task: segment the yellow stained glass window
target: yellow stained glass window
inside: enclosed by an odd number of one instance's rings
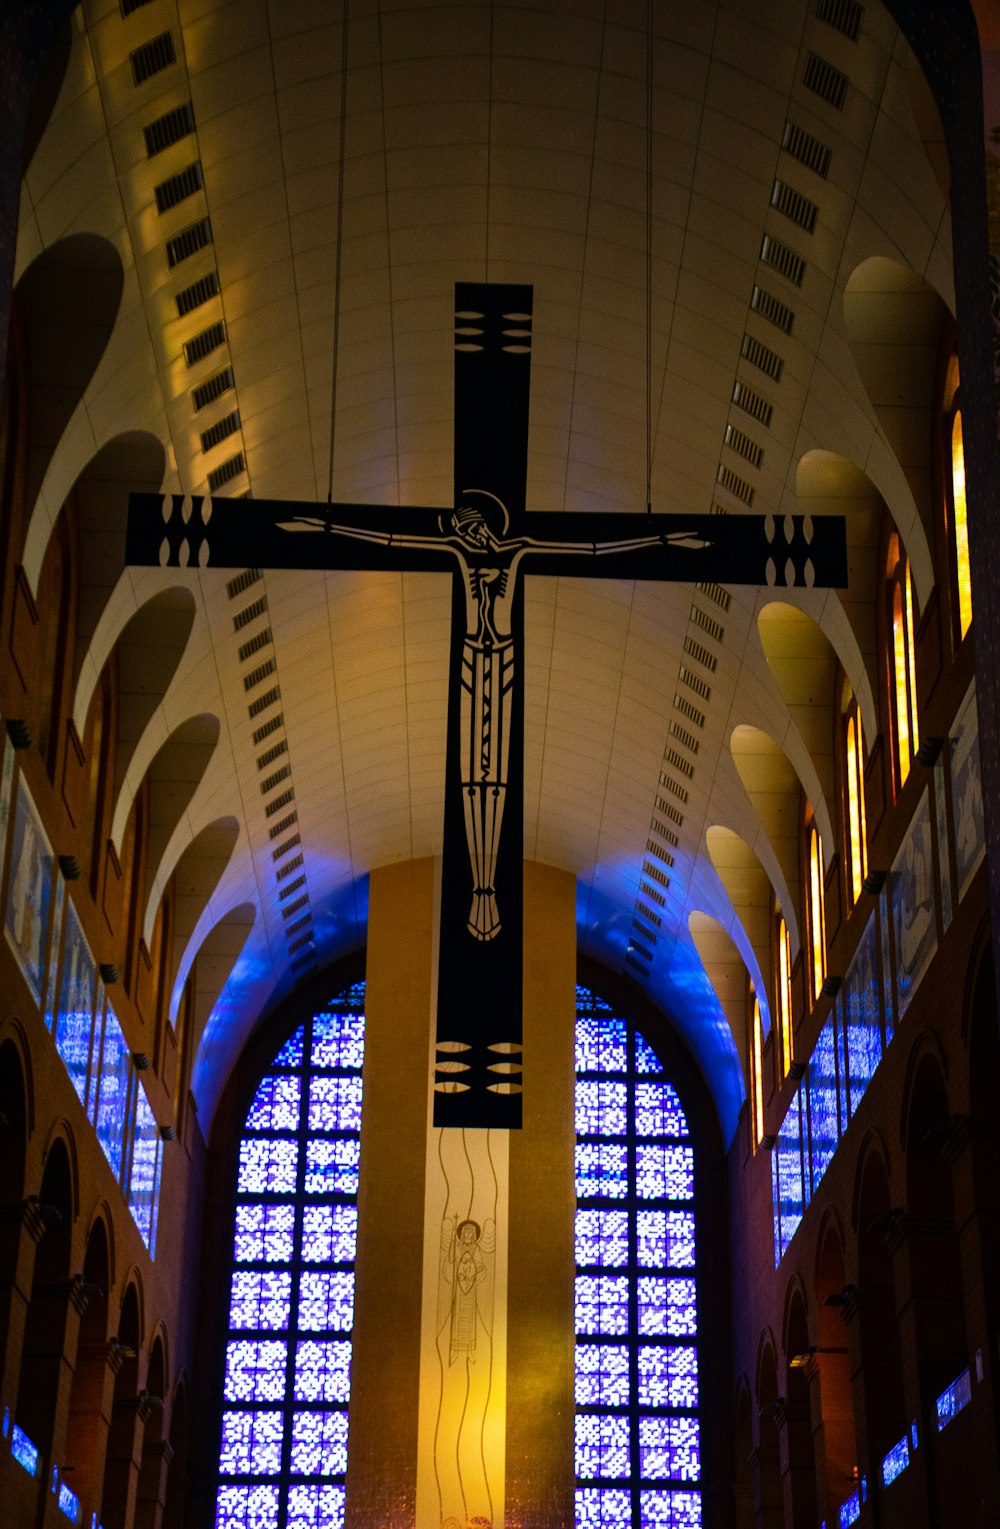
[[[786,923],[783,917],[779,921],[777,942],[778,946],[777,1003],[781,1036],[782,1075],[787,1076],[792,1066],[792,1005],[790,939]]]
[[[762,1064],[762,1023],[759,1002],[755,994],[753,1002],[751,1067],[753,1095],[753,1133],[754,1147],[759,1146],[763,1138],[763,1087]]]
[[[951,448],[952,464],[952,492],[954,512],[953,531],[955,550],[960,625],[962,638],[967,634],[972,620],[971,576],[968,535],[963,436],[961,411],[957,411],[953,419]]]
[[[856,902],[860,896],[864,879],[867,874],[867,852],[864,790],[862,726],[859,714],[853,709],[847,720],[847,799],[852,901]]]
[[[824,893],[823,888],[823,856],[822,845],[818,831],[814,825],[810,830],[809,851],[809,918],[812,965],[812,985],[814,1001],[820,996],[826,972]]]

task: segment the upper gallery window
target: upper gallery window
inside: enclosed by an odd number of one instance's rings
[[[954,562],[954,579],[957,595],[960,635],[964,639],[972,622],[971,572],[968,534],[964,452],[961,408],[956,406],[951,419],[950,442],[950,493],[946,498],[946,513],[950,509],[949,524]]]
[[[792,1001],[790,936],[784,916],[778,915],[776,942],[776,971],[775,975],[776,1009],[779,1034],[782,1078],[787,1076],[792,1066]]]
[[[821,838],[814,822],[810,822],[807,829],[808,837],[808,876],[807,921],[809,940],[812,997],[814,1001],[819,998],[826,974],[825,917],[824,894],[824,858]]]
[[[864,779],[864,747],[861,714],[856,698],[848,688],[844,706],[845,796],[846,836],[850,877],[849,883],[852,905],[860,897],[864,880],[868,873]]]
[[[890,633],[890,658],[889,669],[890,691],[893,713],[897,785],[902,787],[919,748],[919,731],[916,680],[914,604],[910,568],[897,533],[892,533],[887,567]]]

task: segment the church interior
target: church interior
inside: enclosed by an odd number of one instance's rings
[[[1000,896],[1000,710],[991,633],[1000,573],[1000,15],[988,0],[646,0],[7,0],[0,23],[0,545],[0,1524],[7,1529],[938,1529],[1000,1524],[1000,1058],[992,906]],[[519,379],[522,424],[471,388],[495,298],[498,368]],[[822,561],[826,534],[846,545],[846,574]],[[755,534],[763,554],[712,561]]]

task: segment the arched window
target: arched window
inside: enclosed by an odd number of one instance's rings
[[[763,1052],[762,1021],[759,1001],[755,993],[752,998],[750,1065],[752,1134],[754,1151],[761,1143],[764,1135],[763,1112]]]
[[[825,919],[824,896],[824,859],[822,843],[817,827],[814,822],[808,825],[808,886],[807,913],[813,1002],[819,998],[826,974]]]
[[[694,1204],[694,1156],[686,1116],[656,1054],[633,1026],[587,988],[578,989],[576,1044],[576,1511],[577,1529],[619,1524],[696,1529],[701,1523],[697,1270]]]
[[[364,1037],[364,984],[350,989],[303,1023],[280,1049],[258,1087],[245,1119],[239,1156],[215,1529],[277,1529],[277,1525],[343,1524],[347,1451]]]
[[[776,940],[776,966],[775,981],[776,1001],[775,1010],[778,1021],[782,1077],[787,1077],[793,1061],[792,1042],[792,1004],[790,935],[784,917],[778,914]]]
[[[951,529],[954,554],[960,631],[963,639],[972,623],[971,573],[968,534],[964,452],[961,409],[956,409],[952,420],[951,435]]]
[[[888,566],[888,580],[890,634],[890,694],[893,710],[897,785],[902,788],[919,747],[919,732],[916,683],[914,606],[910,568],[896,533],[890,539]]]
[[[864,787],[864,749],[861,716],[857,701],[852,692],[848,692],[844,713],[845,783],[846,834],[850,875],[851,903],[856,903],[861,894],[864,880],[868,873],[866,823]]]

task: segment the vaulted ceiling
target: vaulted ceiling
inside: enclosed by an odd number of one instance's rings
[[[727,1131],[742,1097],[742,969],[765,991],[768,920],[776,898],[798,943],[797,821],[808,800],[830,855],[838,851],[831,730],[847,678],[875,735],[877,555],[886,508],[905,541],[921,602],[929,592],[931,394],[942,324],[953,305],[946,167],[930,96],[904,39],[877,0],[653,5],[651,202],[647,203],[647,7],[627,0],[458,4],[352,0],[347,18],[328,0],[87,0],[75,11],[62,88],[24,179],[16,272],[31,331],[37,427],[25,572],[36,586],[56,519],[75,488],[81,540],[81,629],[73,710],[81,733],[101,669],[117,644],[123,699],[114,835],[121,837],[142,778],[153,781],[148,927],[170,876],[177,875],[174,1006],[198,952],[196,1097],[207,1120],[231,1062],[267,1005],[305,975],[363,942],[369,870],[440,850],[450,591],[442,575],[122,570],[127,488],[326,500],[362,503],[448,505],[452,498],[454,282],[481,279],[531,283],[535,295],[527,507],[577,514],[645,508],[647,364],[651,378],[652,511],[845,513],[851,562],[848,590],[782,592],[533,578],[526,587],[525,854],[576,874],[580,948],[630,977],[672,1015],[710,1080]],[[647,345],[646,206],[652,214],[651,322]]]

